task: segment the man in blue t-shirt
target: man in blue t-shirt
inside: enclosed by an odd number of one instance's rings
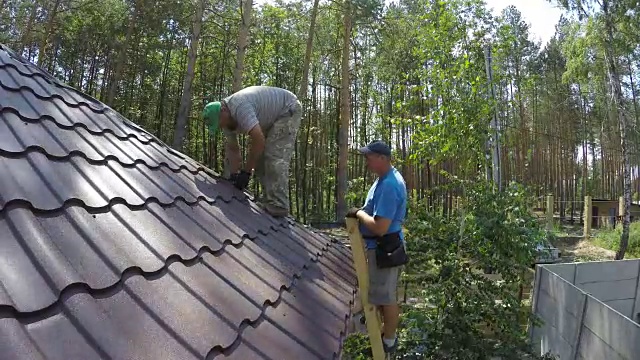
[[[369,274],[369,302],[380,307],[383,315],[383,341],[385,352],[393,352],[397,346],[396,330],[399,322],[399,306],[397,302],[397,288],[401,266],[386,268],[378,268],[376,264],[376,238],[387,234],[398,233],[404,245],[404,237],[402,231],[402,225],[406,216],[407,198],[406,184],[402,176],[391,164],[391,151],[388,145],[381,141],[374,141],[359,151],[365,156],[368,169],[378,176],[368,193],[365,204],[362,208],[353,208],[348,212],[347,217],[356,217],[359,221],[359,227],[366,243]]]

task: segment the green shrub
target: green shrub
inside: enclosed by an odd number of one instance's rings
[[[405,270],[410,276],[427,275],[421,296],[421,306],[404,306],[400,327],[397,359],[442,359],[477,360],[498,357],[505,359],[521,358],[525,354],[531,355],[524,325],[532,318],[528,307],[523,307],[518,290],[536,254],[535,245],[545,241],[548,235],[540,228],[536,219],[530,211],[531,200],[522,186],[511,184],[502,192],[495,192],[491,184],[482,181],[475,183],[457,183],[464,190],[463,205],[453,217],[427,211],[426,203],[416,203],[412,206],[407,224],[407,246],[411,259]],[[346,359],[365,359],[371,352],[369,342],[362,342],[363,335],[351,336],[347,347],[354,352],[345,352]],[[483,274],[482,269],[491,269],[501,277],[502,281],[492,281]]]
[[[622,227],[619,226],[615,229],[602,229],[595,232],[595,243],[601,247],[615,251],[617,251],[619,246]],[[640,222],[632,222],[630,226],[629,242],[626,255],[625,254],[626,259],[631,257],[636,258],[640,257]]]

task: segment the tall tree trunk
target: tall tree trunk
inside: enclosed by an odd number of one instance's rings
[[[336,201],[336,218],[339,221],[345,217],[347,211],[346,204],[348,152],[348,135],[350,119],[350,76],[349,67],[350,43],[352,28],[352,21],[350,0],[345,0],[343,35],[341,71],[340,112],[340,122],[338,139],[339,147],[339,154],[337,168]]]
[[[240,0],[241,20],[238,34],[236,59],[235,66],[233,73],[233,77],[232,90],[234,93],[242,89],[244,70],[244,60],[248,43],[249,32],[251,24],[251,17],[253,6],[253,0]],[[229,177],[230,175],[229,160],[227,154],[230,153],[225,141],[224,173],[224,177]]]
[[[638,112],[637,101],[637,97],[636,88],[634,83],[633,70],[631,63],[631,59],[632,58],[628,57],[628,67],[630,80],[630,84],[632,96],[634,112],[634,114],[636,126],[640,125],[640,121]]]
[[[588,169],[588,140],[587,123],[586,100],[583,96],[580,84],[578,84],[578,95],[581,100],[581,113],[583,133],[582,152],[582,185],[581,198],[583,201],[587,193]],[[584,214],[584,206],[582,206],[580,212],[580,219],[582,219]]]
[[[188,53],[187,71],[183,83],[183,91],[177,116],[172,147],[178,151],[182,151],[186,130],[189,123],[188,118],[191,108],[192,100],[192,86],[194,78],[195,68],[201,31],[202,20],[205,7],[205,0],[197,0],[196,7],[196,11],[194,15],[192,31]]]
[[[251,22],[251,18],[253,6],[253,0],[241,0],[241,21],[238,35],[237,48],[236,62],[233,74],[233,81],[232,88],[233,92],[241,91],[244,68],[244,61],[247,45],[248,47],[248,39]]]
[[[35,19],[37,15],[38,4],[38,0],[34,0],[30,12],[29,18],[26,23],[24,32],[22,33],[20,47],[19,52],[21,56],[24,48],[31,45],[31,32]]]
[[[53,31],[53,26],[58,10],[60,4],[60,0],[55,0],[55,1],[49,15],[43,36],[42,41],[40,45],[38,60],[37,64],[40,68],[43,65],[46,54],[46,50],[48,43],[49,38]]]
[[[109,83],[109,87],[106,102],[109,106],[114,106],[114,101],[122,75],[127,57],[126,55],[129,48],[132,35],[137,21],[139,21],[139,9],[143,0],[135,0],[134,8],[129,18],[124,43],[120,44],[118,54],[114,68],[113,78]]]
[[[306,45],[305,56],[303,66],[302,78],[301,79],[300,88],[298,92],[298,97],[302,100],[306,99],[308,83],[309,70],[313,46],[313,39],[315,31],[316,21],[319,3],[319,0],[314,0],[313,8],[312,10],[309,29]]]
[[[630,219],[631,191],[631,170],[627,137],[628,120],[623,107],[623,96],[620,82],[616,67],[616,58],[613,50],[614,36],[614,25],[609,6],[611,0],[602,0],[602,9],[604,13],[607,35],[607,40],[605,43],[605,54],[607,65],[607,71],[611,89],[613,92],[613,104],[618,116],[620,135],[620,141],[622,150],[623,172],[623,189],[624,202],[623,225],[619,247],[614,259],[619,260],[623,259],[628,246]]]

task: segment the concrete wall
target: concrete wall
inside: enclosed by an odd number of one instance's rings
[[[533,297],[533,310],[544,322],[540,327],[530,327],[530,336],[535,350],[541,354],[549,352],[556,355],[561,359],[625,360],[640,359],[640,326],[626,317],[640,308],[638,292],[638,275],[640,260],[548,265],[537,266]],[[606,303],[601,302],[596,296],[602,296]]]
[[[640,311],[640,259],[631,260],[594,262],[550,265],[546,267],[551,271],[557,274],[570,283],[626,316],[634,321],[638,320],[637,315]]]

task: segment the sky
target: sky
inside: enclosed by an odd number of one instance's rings
[[[493,15],[499,15],[501,11],[509,5],[513,5],[521,12],[524,21],[528,23],[530,27],[530,33],[534,40],[538,40],[542,41],[542,48],[552,38],[555,33],[555,27],[563,11],[555,3],[551,3],[547,0],[485,0],[488,8],[493,8]]]
[[[555,26],[559,19],[562,12],[555,4],[551,4],[548,0],[485,0],[489,9],[493,9],[494,15],[499,15],[504,8],[510,5],[515,5],[522,14],[524,21],[530,25],[530,32],[534,40],[538,40],[542,41],[542,48],[555,33]],[[273,2],[269,0],[254,0],[254,4],[258,5]],[[386,3],[390,3],[393,0],[385,0]]]

